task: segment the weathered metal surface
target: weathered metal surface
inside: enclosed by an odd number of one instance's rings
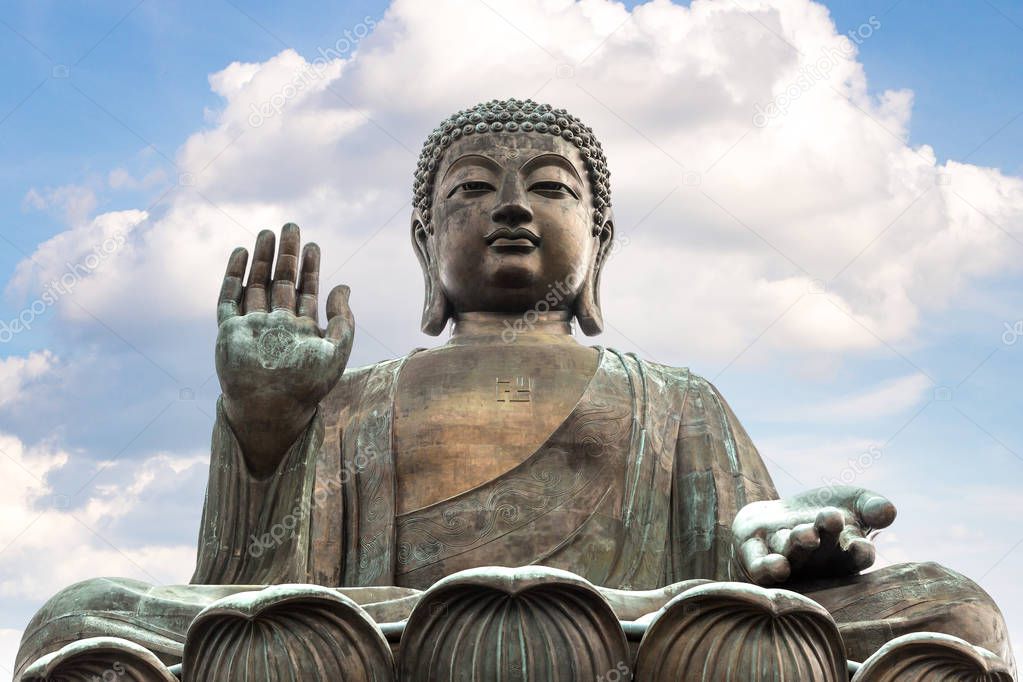
[[[81,639],[39,659],[26,670],[22,682],[118,680],[149,682],[228,680],[435,680],[643,680],[651,682],[686,680],[799,681],[829,682],[847,679],[842,638],[829,612],[813,600],[793,592],[741,583],[689,581],[659,590],[633,592],[596,587],[575,574],[538,566],[517,568],[485,567],[463,571],[440,581],[424,594],[388,588],[351,588],[346,592],[364,603],[365,609],[340,591],[311,585],[282,585],[259,589],[240,587],[216,600],[210,590],[208,606],[198,611],[187,633],[183,665],[168,667],[144,647],[123,639],[104,637]],[[1008,665],[994,654],[947,634],[919,633],[894,639],[862,664],[847,664],[857,672],[852,682],[1003,682],[1014,679]],[[380,619],[408,616],[397,622]]]
[[[165,664],[178,663],[189,622],[215,599],[236,600],[237,612],[210,612],[197,621],[207,635],[194,641],[193,675],[240,680],[244,673],[202,667],[255,660],[231,650],[228,633],[242,633],[267,655],[277,644],[241,627],[247,592],[259,586],[292,583],[379,590],[372,614],[407,614],[423,590],[465,568],[536,565],[565,570],[604,588],[634,635],[644,622],[641,605],[658,609],[656,590],[687,580],[743,581],[795,590],[817,601],[842,632],[845,655],[861,661],[898,634],[936,628],[994,651],[1013,666],[1004,620],[989,596],[965,577],[929,564],[897,566],[859,575],[875,559],[871,533],[893,522],[896,508],[885,497],[859,488],[827,487],[780,500],[757,448],[715,386],[695,374],[609,349],[584,347],[571,335],[574,325],[589,335],[601,331],[600,280],[615,243],[607,165],[593,132],[565,111],[529,102],[495,100],[456,114],[429,136],[417,169],[409,234],[427,283],[421,328],[436,335],[453,322],[448,343],[365,368],[346,368],[355,330],[347,286],[335,286],[326,301],[326,326],[318,321],[320,251],[293,224],[258,235],[252,257],[241,247],[231,254],[217,306],[220,327],[214,356],[222,390],[213,437],[210,472],[193,587],[157,588],[127,581],[86,581],[56,595],[29,624],[18,657],[17,670],[79,638],[112,633],[155,652]],[[731,608],[759,634],[743,638],[723,625],[719,639],[765,646],[777,632],[766,626],[806,616],[765,614],[740,599]],[[485,604],[516,616],[524,629],[538,602],[498,591],[487,600],[465,602],[468,615]],[[797,670],[808,648],[820,647],[821,675],[833,675],[833,640],[802,639],[783,670]],[[282,604],[255,616],[287,636],[290,611]],[[552,621],[547,635],[568,643],[574,622]],[[522,670],[561,665],[527,649]],[[370,646],[350,632],[347,614],[326,630]],[[450,622],[437,617],[423,625],[440,642]],[[693,666],[701,652],[671,654]],[[673,610],[661,615],[660,630],[680,616]],[[474,625],[485,640],[502,628]],[[346,609],[326,596],[317,608]],[[224,658],[204,654],[202,647],[222,647]],[[698,619],[675,623],[697,628]]]
[[[442,580],[426,592],[408,620],[398,651],[398,679],[416,682],[451,679],[467,682],[519,682],[523,680],[543,680],[547,682],[568,682],[603,679],[610,671],[628,670],[631,662],[628,644],[618,621],[607,602],[591,584],[570,573],[543,567],[527,567],[518,569],[486,568],[468,570]]]
[[[312,585],[281,585],[226,597],[205,608],[189,627],[182,665],[183,678],[189,682],[215,682],[223,680],[259,680],[263,682],[296,682],[300,680],[344,680],[354,682],[392,682],[394,665],[389,644],[370,616],[353,601],[333,590]]]
[[[42,657],[26,669],[20,678],[20,682],[91,682],[115,680],[122,682],[177,682],[177,677],[152,653],[138,644],[115,637],[93,637],[70,643],[57,651]]]
[[[852,678],[852,682],[1011,682],[1013,678],[1012,672],[1006,662],[986,649],[974,646],[959,638],[944,634],[923,632],[905,635],[886,643],[863,664]]]
[[[640,644],[636,662],[636,679],[651,682],[668,682],[703,679],[708,671],[713,671],[715,680],[741,680],[745,682],[845,682],[847,675],[842,640],[835,622],[824,608],[807,598],[792,592],[739,583],[714,583],[695,587],[674,598],[654,616]]]

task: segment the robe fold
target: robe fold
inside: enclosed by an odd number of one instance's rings
[[[611,349],[599,348],[598,366],[577,404],[540,447],[517,466],[490,481],[426,507],[398,515],[392,435],[395,394],[406,357],[347,372],[270,477],[253,477],[222,410],[218,410],[194,584],[304,582],[332,586],[404,585],[423,589],[443,576],[465,568],[496,564],[540,564],[574,571],[598,585],[631,590],[650,589],[692,578],[742,580],[729,529],[736,512],[748,502],[777,498],[770,476],[750,439],[722,397],[709,382],[683,369],[654,364]]]
[[[405,619],[421,588],[458,569],[497,563],[540,564],[572,570],[600,586],[639,591],[691,579],[746,580],[734,551],[730,525],[739,509],[750,502],[778,497],[752,441],[714,386],[686,370],[652,363],[610,349],[600,349],[598,367],[573,410],[536,451],[493,480],[426,507],[398,515],[392,433],[396,389],[406,357],[347,372],[271,475],[261,478],[249,473],[239,444],[220,405],[212,439],[210,474],[200,533],[197,564],[191,585],[160,587],[129,580],[99,578],[70,586],[50,599],[27,626],[17,658],[16,675],[38,657],[86,637],[114,634],[147,647],[168,664],[180,662],[187,626],[204,606],[226,595],[277,583],[311,583],[340,588],[382,623]],[[996,605],[976,583],[935,564],[906,564],[834,580],[787,586],[817,599],[838,621],[849,659],[863,660],[887,640],[911,632],[929,630],[961,636],[1012,661],[1007,629]],[[635,619],[637,607],[658,608],[642,595],[617,592],[615,598]]]

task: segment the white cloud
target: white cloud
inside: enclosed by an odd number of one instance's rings
[[[25,307],[35,318],[52,305],[58,305],[70,318],[91,319],[90,315],[81,308],[64,304],[69,294],[74,293],[78,302],[88,307],[92,304],[103,306],[112,304],[118,297],[114,275],[118,265],[111,263],[120,257],[130,235],[148,216],[144,210],[127,210],[105,213],[58,234],[39,245],[31,256],[19,263],[7,286],[7,294],[13,298],[27,299],[31,296],[36,297]]]
[[[34,383],[51,372],[57,362],[57,358],[48,350],[30,352],[27,356],[11,356],[4,358],[0,358],[0,383],[4,388],[0,395],[0,408],[24,401],[27,389]]]
[[[6,520],[0,531],[0,547],[6,548],[0,555],[0,596],[44,599],[73,582],[98,575],[122,575],[159,583],[173,583],[187,580],[194,561],[195,547],[152,545],[120,550],[103,537],[105,529],[113,522],[131,514],[148,488],[161,477],[174,477],[193,467],[206,467],[207,455],[180,456],[158,453],[135,466],[124,463],[128,478],[98,488],[84,504],[71,506],[71,500],[55,492],[46,482],[46,477],[67,464],[71,455],[49,442],[30,447],[11,435],[0,433],[0,515]],[[41,557],[52,556],[53,548],[60,548],[61,561],[42,561]]]
[[[909,146],[914,96],[904,89],[872,94],[864,69],[821,5],[804,0],[727,3],[696,0],[688,8],[659,0],[629,10],[608,0],[490,0],[484,3],[396,1],[354,52],[323,64],[289,49],[255,63],[236,62],[209,76],[210,88],[223,99],[175,154],[179,184],[152,209],[95,213],[96,198],[72,189],[31,191],[25,207],[63,210],[70,228],[41,245],[18,269],[7,292],[26,295],[58,278],[114,234],[124,234],[124,246],[76,281],[74,299],[119,332],[145,327],[179,357],[210,356],[194,329],[212,328],[220,273],[233,245],[251,245],[258,230],[295,220],[324,250],[322,291],[341,282],[350,284],[358,323],[356,357],[366,362],[432,342],[417,332],[422,284],[407,234],[411,173],[421,140],[447,114],[483,100],[516,96],[564,106],[592,126],[603,142],[612,169],[618,232],[629,239],[604,276],[605,318],[630,346],[660,361],[702,368],[737,358],[767,365],[786,358],[800,370],[860,354],[921,343],[929,318],[986,278],[1018,272],[1017,244],[1005,234],[1023,232],[1023,180],[995,170],[957,162],[938,163],[929,145]],[[134,548],[126,557],[102,544],[65,511],[46,508],[28,533],[0,556],[0,593],[44,598],[68,582],[100,573],[154,576],[170,583],[191,567],[192,546]],[[872,441],[850,436],[822,441],[817,436],[759,442],[780,484],[789,491],[826,482],[854,468]],[[32,522],[38,499],[52,494],[41,480],[69,455],[49,445],[32,450],[8,437],[0,447],[20,454],[4,481],[13,487],[0,506],[14,531]],[[861,419],[914,406],[925,386],[914,374],[816,408],[820,419]],[[156,458],[117,487],[104,489],[82,509],[83,521],[96,528],[130,516],[141,493],[176,465]],[[763,126],[754,124],[757,108],[779,100],[816,59],[836,49],[846,54]],[[153,173],[111,169],[104,185],[138,191]],[[79,548],[60,566],[31,562],[53,542]],[[882,482],[881,466],[856,472],[858,485]],[[59,308],[68,320],[90,319],[74,305]]]
[[[6,628],[0,628],[0,671],[9,675],[13,675],[13,665],[22,634],[21,630]]]
[[[107,182],[110,188],[115,190],[130,189],[148,189],[166,183],[167,179],[166,172],[161,168],[154,169],[140,178],[133,176],[128,170],[119,167],[112,170],[108,175]]]
[[[358,321],[398,353],[422,342],[415,331],[421,284],[405,233],[409,179],[419,141],[446,114],[484,98],[529,95],[571,109],[592,125],[604,142],[614,176],[619,231],[631,239],[605,277],[606,318],[657,356],[708,362],[732,357],[756,337],[759,353],[859,353],[882,345],[914,342],[922,318],[974,281],[1017,267],[1006,234],[1023,224],[1023,181],[996,171],[954,162],[938,165],[929,146],[907,146],[913,93],[892,90],[873,97],[849,39],[837,33],[824,8],[804,0],[780,0],[743,7],[696,1],[688,9],[659,0],[628,11],[605,0],[535,0],[444,8],[399,0],[351,55],[324,63],[287,50],[261,63],[234,63],[209,78],[224,103],[207,128],[187,139],[176,160],[190,181],[170,195],[160,218],[122,211],[131,246],[115,267],[91,277],[88,307],[107,321],[153,309],[160,325],[211,318],[219,271],[232,245],[251,244],[254,232],[295,220],[325,248],[325,275],[353,253],[368,257],[346,262],[341,279],[352,285]],[[784,94],[815,61],[840,49],[843,56],[764,127],[753,126],[754,111]],[[73,262],[83,243],[79,236],[45,246],[35,257]],[[404,255],[384,282],[370,263],[396,251]],[[463,16],[461,22],[437,22],[449,11]]]
[[[118,520],[129,519],[142,506],[149,488],[173,480],[196,467],[206,470],[208,455],[155,454],[138,464],[124,463],[120,471],[104,472],[105,481],[114,476],[120,483],[110,483],[97,490],[83,505],[71,505],[71,499],[54,493],[46,478],[67,464],[72,455],[49,441],[30,447],[14,436],[0,432],[0,518],[4,519],[0,532],[0,601],[27,600],[40,604],[61,589],[78,581],[103,575],[129,577],[157,584],[180,584],[188,582],[195,556],[195,545],[161,544],[155,528],[148,529],[148,540],[141,543],[123,543],[111,532]],[[21,632],[0,628],[0,666],[11,666]],[[27,622],[31,612],[21,614],[20,622]]]
[[[22,210],[54,210],[60,213],[66,222],[72,225],[76,225],[86,220],[95,210],[97,206],[97,199],[94,191],[89,187],[78,185],[67,185],[54,188],[48,187],[41,191],[31,188],[22,201]]]
[[[762,438],[757,443],[759,452],[767,464],[782,497],[819,487],[839,485],[852,485],[871,488],[880,480],[881,474],[876,466],[883,461],[886,454],[877,440],[860,436],[845,436],[822,439],[818,436],[797,435],[784,437]]]
[[[898,416],[930,399],[934,384],[927,376],[920,373],[915,373],[887,380],[864,390],[809,405],[786,406],[782,412],[772,413],[770,408],[761,413],[761,418],[779,421],[825,422],[846,421],[862,421],[876,418]]]
[[[927,392],[933,386],[933,382],[924,375],[917,373],[887,381],[877,387],[861,393],[840,398],[810,411],[808,416],[829,419],[863,420],[875,417],[896,415],[917,406],[928,397]]]

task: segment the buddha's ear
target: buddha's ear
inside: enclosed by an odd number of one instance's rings
[[[614,235],[613,216],[609,207],[604,212],[599,223],[595,223],[593,230],[593,235],[598,241],[595,256],[590,266],[583,288],[576,301],[575,310],[575,315],[581,330],[588,336],[593,336],[603,332],[603,321],[599,293],[600,279],[603,267],[610,251]]]
[[[424,219],[419,209],[414,209],[411,220],[411,236],[414,249],[423,271],[425,290],[425,298],[421,324],[421,328],[424,333],[434,336],[439,335],[444,329],[450,316],[450,307],[441,287],[437,262],[430,243],[434,230]]]

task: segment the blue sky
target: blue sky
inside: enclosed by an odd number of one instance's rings
[[[840,29],[854,29],[862,12],[878,15],[887,27],[864,45],[860,58],[877,89],[908,87],[915,91],[916,105],[911,140],[933,144],[940,158],[952,158],[997,167],[1017,174],[1022,170],[1019,150],[1023,142],[1023,126],[1018,118],[1023,110],[1023,74],[1019,42],[1023,28],[1023,7],[1020,3],[987,1],[964,3],[947,0],[925,3],[903,0],[899,2],[870,1],[861,3],[827,2]]]
[[[120,569],[153,581],[186,580],[201,506],[212,411],[218,390],[212,363],[216,280],[228,247],[289,219],[299,222],[351,280],[360,331],[352,364],[380,360],[435,341],[416,333],[420,278],[406,245],[404,200],[417,146],[436,119],[507,87],[511,95],[563,101],[602,135],[615,175],[620,234],[633,240],[605,277],[609,333],[595,340],[672,364],[687,365],[716,382],[763,452],[783,494],[823,484],[874,443],[886,455],[856,479],[893,497],[901,517],[879,548],[890,561],[937,559],[976,578],[1004,604],[1013,633],[1023,633],[1023,592],[1014,582],[1023,565],[1023,534],[1011,521],[1023,508],[1023,436],[1018,415],[1023,317],[1023,210],[1018,202],[1023,159],[1023,4],[1006,0],[825,2],[839,36],[876,17],[880,24],[836,77],[806,93],[790,112],[761,131],[748,125],[753,108],[784,89],[798,63],[789,42],[811,54],[834,35],[808,2],[716,2],[728,12],[677,13],[668,5],[600,4],[563,46],[543,31],[538,0],[516,8],[473,2],[426,17],[407,3],[301,3],[134,0],[127,2],[14,2],[0,10],[5,87],[0,90],[0,272],[5,282],[0,321],[16,319],[44,288],[37,270],[80,262],[83,242],[94,246],[100,217],[114,215],[129,245],[0,348],[10,398],[0,402],[0,435],[29,478],[9,474],[10,496],[29,488],[23,518],[42,522],[0,540],[0,666],[41,598],[67,582]],[[249,103],[366,24],[374,27],[332,83],[380,124],[348,136],[341,98],[319,89],[266,126],[233,137]],[[76,520],[82,561],[33,583],[23,559],[46,540],[41,528]],[[788,293],[804,277],[823,280],[846,316],[826,317],[811,291],[788,315]],[[655,11],[691,31],[680,41],[641,40]],[[674,190],[664,150],[703,175],[699,187]],[[459,54],[456,14],[492,40]],[[575,63],[579,87],[554,77],[554,63]],[[178,180],[198,167],[200,199]],[[951,178],[949,186],[916,182],[926,171]],[[340,123],[317,132],[307,122],[338,114]],[[627,57],[635,72],[618,75],[611,57]],[[129,224],[128,210],[149,210],[144,220]],[[833,262],[828,242],[849,248]]]
[[[170,154],[201,121],[202,108],[217,106],[217,98],[206,85],[206,76],[233,61],[258,61],[288,46],[309,55],[365,16],[382,17],[386,2],[307,2],[300,9],[271,2],[135,2],[11,3],[2,18],[8,38],[0,47],[5,65],[0,146],[5,160],[4,205],[16,210],[5,218],[19,225],[16,243],[25,248],[59,230],[61,225],[36,215],[27,220],[18,208],[27,187],[73,182],[119,164],[148,144]],[[911,88],[916,102],[910,140],[931,143],[940,159],[957,158],[1019,174],[1023,169],[1018,150],[1023,146],[1023,72],[1018,41],[1023,30],[1023,5],[999,0],[965,3],[948,0],[924,3],[917,0],[866,0],[862,2],[825,2],[841,32],[855,29],[866,16],[880,16],[886,27],[861,47],[860,56],[874,89]],[[0,267],[10,268],[21,256],[8,248],[0,256]],[[62,66],[75,73],[72,80],[52,77]],[[119,104],[113,109],[104,104],[111,99]]]

